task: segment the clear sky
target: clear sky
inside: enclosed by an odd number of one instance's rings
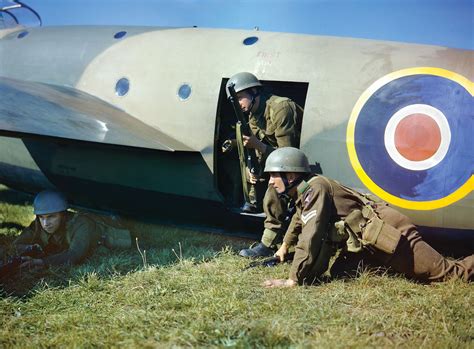
[[[105,25],[110,24],[127,25],[188,26],[227,28],[252,29],[257,25],[261,30],[342,36],[432,44],[453,47],[473,49],[474,21],[474,0],[128,0],[23,0],[41,14],[44,25],[76,25],[84,24]]]

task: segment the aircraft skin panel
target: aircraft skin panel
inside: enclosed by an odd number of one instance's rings
[[[263,80],[298,81],[309,82],[309,86],[301,144],[305,144],[309,136],[318,136],[347,122],[347,118],[360,93],[377,78],[391,71],[414,65],[434,65],[461,71],[469,76],[470,72],[465,65],[468,52],[461,50],[451,50],[441,47],[327,37],[246,31],[183,28],[167,31],[147,32],[122,41],[102,52],[87,67],[78,83],[78,87],[124,109],[147,123],[174,135],[194,149],[208,150],[214,131],[216,103],[219,96],[219,81],[224,77],[229,77],[237,71],[251,71]],[[124,98],[117,97],[110,85],[125,75],[133,84],[129,95]],[[178,90],[185,83],[192,89],[188,100],[180,100]],[[241,43],[245,38],[256,34],[260,40],[254,46],[245,46]],[[202,152],[211,170],[213,162],[209,152]],[[347,160],[344,173],[353,172]],[[148,47],[147,56],[141,53],[144,46]],[[192,122],[193,127],[182,127],[187,122]],[[340,142],[340,148],[345,150],[344,142]],[[126,67],[123,71],[115,67]],[[193,137],[196,133],[202,137]]]
[[[221,199],[214,190],[212,173],[208,169],[199,152],[168,152],[130,147],[112,147],[105,145],[95,145],[87,143],[71,143],[57,142],[40,139],[25,139],[23,141],[31,156],[41,169],[44,174],[54,183],[67,181],[72,187],[74,182],[83,180],[106,185],[121,187],[127,187],[182,196],[194,197],[209,200],[220,201]],[[63,189],[68,190],[67,185]]]
[[[18,31],[18,27],[14,27],[16,28],[8,28],[1,30],[0,31],[0,39],[1,39],[6,36],[10,34],[11,33],[19,32]],[[1,53],[1,49],[0,51]]]
[[[14,165],[0,161],[0,178],[2,178],[2,184],[3,184],[11,188],[17,189],[24,192],[28,192],[34,194],[45,189],[54,189],[56,188],[44,175],[40,170],[35,171],[24,167]]]
[[[409,216],[415,217],[417,224],[429,227],[450,227],[458,229],[474,230],[473,227],[473,218],[474,194],[471,190],[471,193],[453,204],[445,207],[433,210],[415,211],[402,208],[396,208],[401,212]]]
[[[461,132],[472,131],[472,93],[473,67],[473,51],[433,46],[371,40],[250,31],[186,28],[165,30],[145,28],[119,40],[113,39],[113,32],[129,28],[105,27],[58,27],[32,30],[24,39],[16,39],[15,32],[0,40],[0,54],[9,58],[0,62],[0,75],[14,79],[29,80],[73,87],[117,107],[151,128],[171,136],[179,143],[200,152],[210,173],[214,172],[214,158],[218,151],[214,146],[215,127],[222,80],[240,71],[249,71],[265,81],[299,82],[308,84],[300,145],[312,162],[320,162],[324,174],[363,191],[373,190],[354,165],[354,154],[348,150],[348,143],[353,142],[358,156],[365,143],[359,139],[359,123],[371,109],[375,121],[367,122],[380,130],[383,112],[396,107],[386,103],[381,107],[370,103],[383,102],[386,88],[416,82],[419,74],[430,82],[393,90],[386,100],[397,100],[401,95],[427,104],[426,98],[418,92],[439,82],[451,84],[447,91],[459,91],[462,99],[449,105],[438,105],[438,109],[457,110],[466,115],[453,130],[453,141],[446,156],[459,156],[453,173],[448,167],[439,176],[434,173],[422,174],[414,181],[397,180],[396,175],[385,181],[394,186],[395,195],[405,203],[403,210],[418,224],[473,230],[473,210],[472,187],[467,186],[453,203],[428,197],[435,195],[429,187],[436,188],[448,195],[457,189],[449,186],[455,182],[464,181],[466,173],[473,169],[472,139]],[[115,85],[121,78],[127,78],[130,87],[125,95],[118,96]],[[367,149],[385,148],[384,142],[366,141]],[[423,208],[423,201],[441,201],[443,206]],[[254,45],[244,45],[242,41],[249,37],[259,38]],[[352,140],[347,132],[352,126],[357,139]],[[403,76],[405,71],[416,71],[420,73]],[[440,71],[444,73],[430,75],[425,71]],[[379,174],[383,177],[385,166],[380,166]],[[395,165],[386,174],[396,174]],[[48,64],[52,56],[56,67]],[[371,166],[377,170],[377,162],[373,161]],[[403,188],[413,185],[411,192]],[[369,127],[365,135],[372,135]],[[180,95],[181,87],[187,93]]]
[[[0,42],[0,76],[7,76],[16,78],[21,80],[40,81],[48,83],[73,87],[80,78],[85,67],[101,52],[109,46],[115,44],[118,40],[113,37],[118,32],[123,31],[122,27],[109,26],[105,28],[94,26],[67,26],[60,29],[53,27],[31,28],[16,28],[0,32],[0,38],[5,34]],[[157,30],[157,27],[128,27],[126,35],[130,37],[149,30]],[[18,40],[18,33],[28,30],[28,35]]]
[[[0,137],[0,178],[2,179],[2,183],[12,187],[21,189],[25,191],[36,192],[45,188],[51,189],[55,187],[46,177],[33,159],[21,140],[21,139],[6,137]]]
[[[264,80],[297,81],[310,82],[301,143],[304,147],[309,138],[346,122],[351,109],[364,89],[379,77],[396,70],[412,66],[437,66],[471,76],[468,61],[469,51],[448,49],[442,47],[358,39],[248,31],[183,28],[167,30],[144,28],[119,40],[113,39],[113,34],[118,31],[130,31],[128,27],[57,27],[57,28],[30,29],[31,33],[21,40],[8,39],[4,45],[14,57],[21,56],[24,61],[8,60],[3,63],[3,72],[11,77],[32,79],[66,85],[73,83],[75,87],[110,103],[194,149],[200,150],[210,169],[213,170],[213,138],[220,79],[229,77],[237,71],[251,71]],[[115,89],[116,82],[125,76],[130,82],[130,90],[126,96],[117,96]],[[56,60],[54,69],[48,68],[50,57],[80,57],[86,55],[83,60]],[[178,89],[185,83],[191,88],[191,96],[185,100],[179,98]],[[255,35],[260,39],[255,45],[246,46],[241,43],[245,38]],[[349,165],[343,173],[352,173]],[[147,54],[143,54],[143,47],[147,47]]]
[[[2,100],[0,107],[0,130],[15,133],[24,133],[85,141],[121,145],[169,151],[190,151],[191,149],[168,136],[150,127],[115,107],[83,92],[62,86],[54,86],[48,84],[22,81],[0,77],[0,93]]]
[[[103,185],[110,188],[119,187],[183,197],[193,197],[199,199],[221,202],[222,198],[213,188],[213,177],[199,152],[172,152],[130,147],[121,147],[83,142],[71,142],[64,139],[23,137],[23,139],[0,136],[0,177],[4,183],[14,188],[21,189],[34,193],[44,188],[52,188],[56,186],[67,192],[74,191],[75,183],[88,182],[96,186]],[[71,195],[71,200],[77,204],[86,206],[83,201],[88,194],[95,195],[98,204],[109,199],[83,188],[82,197],[78,199]]]

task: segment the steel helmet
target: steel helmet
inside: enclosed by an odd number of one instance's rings
[[[53,190],[45,190],[36,195],[33,205],[34,207],[34,214],[37,215],[50,214],[65,211],[68,207],[68,203],[64,195],[60,192]]]
[[[226,88],[227,97],[229,98],[230,94],[228,88],[233,82],[234,88],[236,93],[254,87],[262,87],[262,85],[255,75],[248,72],[241,72],[234,75],[227,81]]]
[[[303,173],[307,173],[311,172],[308,160],[304,152],[296,148],[292,147],[283,147],[275,150],[269,155],[266,161],[264,172],[288,172]]]

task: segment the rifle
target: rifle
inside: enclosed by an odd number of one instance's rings
[[[248,269],[261,266],[264,267],[273,267],[281,263],[280,258],[276,256],[272,256],[261,260],[252,262],[246,267],[241,270],[243,271],[248,270]],[[285,257],[285,258],[284,262],[288,262],[293,260],[294,256],[294,252],[289,252]]]
[[[18,256],[11,256],[13,257],[9,257],[6,263],[2,265],[0,265],[0,279],[1,279],[10,274],[19,268],[21,264],[25,261],[24,257]]]
[[[253,135],[253,134],[246,120],[238,101],[237,93],[235,91],[235,84],[231,83],[228,87],[229,95],[229,100],[233,107],[237,119],[241,126],[242,134],[249,137]],[[259,164],[255,149],[247,149],[248,156],[247,159],[247,166],[252,174],[259,176],[260,172]]]
[[[248,269],[256,267],[261,267],[259,266],[266,267],[271,267],[275,266],[280,263],[280,258],[275,256],[274,256],[258,261],[251,262],[248,266],[242,269],[242,271],[248,270]]]
[[[44,257],[44,252],[40,245],[36,244],[27,247],[21,255],[10,256],[5,264],[0,264],[0,279],[1,279],[17,270],[21,265],[23,263],[29,259],[24,257],[39,258]]]

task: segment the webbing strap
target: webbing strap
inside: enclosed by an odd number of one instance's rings
[[[332,184],[329,180],[329,179],[321,175],[318,175],[313,177],[307,182],[310,183],[313,179],[317,178],[321,178],[322,179],[329,185],[330,189],[330,193],[332,198],[334,197],[334,190]]]
[[[243,141],[241,129],[241,123],[237,121],[236,128],[236,136],[237,146],[239,158],[242,185],[244,201],[246,202],[250,202],[249,195],[249,191],[247,179],[245,151],[243,144]]]

